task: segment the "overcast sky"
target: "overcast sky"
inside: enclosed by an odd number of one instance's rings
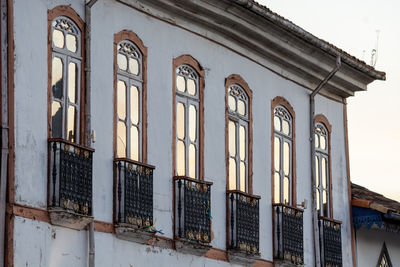
[[[349,138],[351,175],[352,181],[393,199],[400,200],[400,90],[400,0],[385,0],[381,1],[371,0],[338,0],[334,1],[318,0],[257,0],[262,4],[318,37],[330,42],[369,64],[371,60],[371,52],[377,45],[377,29],[379,32],[378,55],[375,68],[386,72],[387,80],[374,82],[368,86],[368,91],[356,93],[356,96],[348,99]]]

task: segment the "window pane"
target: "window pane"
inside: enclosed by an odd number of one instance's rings
[[[320,143],[321,149],[326,150],[326,140],[325,136],[321,136],[320,139]]]
[[[76,110],[74,106],[69,106],[68,108],[67,127],[67,139],[72,142],[76,142]]]
[[[284,171],[285,175],[289,175],[290,171],[290,149],[289,144],[288,142],[284,142]]]
[[[53,101],[52,104],[52,123],[51,127],[52,131],[52,137],[55,138],[61,138],[62,136],[62,132],[63,118],[62,120],[63,115],[63,111],[60,103],[56,101]]]
[[[120,80],[117,85],[117,110],[118,118],[120,119],[125,120],[126,116],[126,87],[125,82],[124,82]]]
[[[323,203],[322,201],[323,205],[323,216],[329,217],[327,216],[329,216],[328,211],[327,194],[327,191],[325,190],[322,191]]]
[[[185,92],[185,80],[183,76],[177,75],[176,82],[177,89],[178,91]]]
[[[131,159],[138,161],[139,159],[139,134],[138,129],[136,126],[132,126],[131,129],[130,150],[131,155]]]
[[[69,34],[67,34],[66,39],[66,46],[68,50],[74,53],[77,51],[77,40],[76,36]]]
[[[117,156],[120,157],[126,157],[126,126],[124,122],[119,121],[117,125]]]
[[[187,90],[189,94],[194,95],[196,94],[196,85],[195,81],[191,79],[187,79]]]
[[[244,116],[246,113],[246,111],[245,102],[241,100],[238,100],[238,112],[239,114]]]
[[[315,143],[315,147],[318,148],[319,148],[319,135],[317,134],[314,135]]]
[[[177,137],[180,139],[184,139],[185,137],[185,108],[183,103],[178,102],[177,105]]]
[[[237,189],[236,184],[236,164],[235,159],[231,158],[229,160],[229,189],[233,190]]]
[[[323,201],[322,203],[325,204],[327,203],[327,194],[326,190],[323,190],[323,196],[322,194],[323,198],[322,202]]]
[[[284,204],[289,204],[290,199],[289,197],[290,187],[289,189],[290,185],[289,179],[288,177],[284,177],[283,192],[284,196],[283,194]]]
[[[186,174],[185,171],[185,145],[183,141],[177,141],[176,161],[176,171],[178,176],[183,176]]]
[[[57,57],[54,57],[52,63],[52,93],[54,98],[61,99],[63,98],[63,63],[61,59]]]
[[[284,120],[282,120],[282,132],[287,135],[291,134],[290,133],[289,125],[288,121]]]
[[[277,137],[275,137],[274,140],[274,161],[275,171],[280,171],[280,139]]]
[[[76,77],[77,67],[76,63],[70,62],[68,66],[68,97],[70,102],[75,103],[76,103],[76,95],[77,81]]]
[[[125,55],[118,53],[117,58],[117,62],[119,69],[122,69],[120,70],[126,71],[127,69],[127,59]]]
[[[241,125],[240,124],[239,131],[239,147],[240,159],[244,161],[246,158],[246,132],[245,128]]]
[[[274,117],[274,127],[276,131],[281,131],[281,121],[279,117],[275,116]]]
[[[52,37],[53,39],[53,43],[55,47],[62,48],[64,47],[64,35],[62,31],[55,29],[54,28]]]
[[[315,183],[318,188],[320,186],[319,173],[319,159],[316,155],[315,157],[315,180],[316,178]]]
[[[233,111],[236,111],[236,101],[234,97],[230,95],[228,97],[228,101],[229,109]]]
[[[236,126],[234,122],[230,121],[229,122],[229,134],[228,132],[229,138],[229,153],[231,156],[235,156],[236,154]]]
[[[281,203],[280,196],[280,177],[278,172],[275,172],[274,177],[274,203]]]
[[[322,158],[321,167],[321,173],[322,185],[325,190],[327,186],[327,172],[326,174],[327,166],[327,162],[325,158]]]
[[[246,192],[246,167],[245,163],[241,161],[240,164],[240,191]]]
[[[138,125],[139,121],[139,92],[137,87],[135,86],[131,86],[131,101],[130,105],[131,111],[130,110],[131,116],[131,120],[133,124]]]
[[[197,112],[195,106],[191,105],[189,107],[189,133],[190,141],[195,142],[196,140],[197,116]]]
[[[129,58],[129,70],[132,74],[137,75],[139,74],[139,64],[138,60],[133,58]]]
[[[194,178],[196,178],[196,149],[194,145],[192,144],[190,144],[189,147],[189,177]]]
[[[316,198],[317,210],[320,210],[320,200],[321,202],[320,197],[319,189],[316,189]]]

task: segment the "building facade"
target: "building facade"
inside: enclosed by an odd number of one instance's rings
[[[385,79],[385,75],[330,44],[319,39],[252,0],[194,1],[150,0],[64,0],[48,1],[2,0],[2,131],[1,200],[5,266],[233,266],[238,265],[271,266],[355,266],[355,249],[351,221],[350,176],[348,158],[346,99],[376,79]],[[310,94],[317,88],[321,89],[311,101]]]

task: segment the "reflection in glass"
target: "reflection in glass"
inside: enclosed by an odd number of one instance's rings
[[[127,69],[127,57],[125,55],[118,53],[117,58],[117,62],[119,69],[123,70],[124,71],[128,70]]]
[[[236,126],[234,122],[233,121],[229,121],[229,134],[228,132],[229,138],[229,152],[230,156],[235,156],[236,154]]]
[[[184,176],[185,174],[185,145],[183,141],[179,141],[178,139],[177,143],[177,147],[176,162],[176,167],[177,175],[180,176]]]
[[[75,133],[76,135],[76,121],[75,119],[76,115],[76,111],[74,106],[69,106],[68,109],[67,129],[67,139],[72,142],[76,142],[77,141],[76,138]]]
[[[280,171],[280,139],[277,137],[275,137],[274,140],[274,161],[275,171]]]
[[[189,107],[189,133],[190,141],[195,142],[196,140],[196,135],[197,117],[197,112],[195,106],[191,105]]]
[[[278,172],[275,172],[274,177],[274,203],[281,203],[280,196],[280,177]]]
[[[276,131],[281,131],[281,121],[279,117],[275,116],[274,117],[274,127]]]
[[[290,199],[289,198],[289,194],[290,190],[289,185],[290,187],[289,179],[288,177],[284,177],[283,192],[284,195],[283,196],[284,204],[289,204]]]
[[[239,99],[238,102],[238,112],[239,114],[244,116],[246,113],[246,111],[245,102]]]
[[[196,94],[196,86],[195,81],[191,79],[187,79],[187,90],[189,94],[194,95]]]
[[[53,97],[58,99],[62,99],[63,95],[63,63],[61,59],[57,57],[54,57],[52,61],[52,93]]]
[[[194,178],[196,178],[196,149],[194,145],[192,144],[190,144],[189,147],[189,177]]]
[[[131,141],[130,147],[131,145],[131,152],[130,150],[131,156],[130,154],[131,159],[138,161],[139,159],[139,134],[138,129],[136,126],[132,126],[131,129],[131,136],[130,143]]]
[[[178,91],[185,92],[185,78],[183,76],[177,75],[176,80],[176,84]]]
[[[325,190],[327,186],[327,183],[326,178],[327,174],[326,176],[326,166],[327,168],[326,163],[327,163],[325,158],[322,158],[321,165],[321,173],[322,185]]]
[[[74,53],[77,51],[77,40],[76,36],[69,34],[67,34],[66,39],[66,46],[68,50]]]
[[[320,184],[319,179],[319,159],[316,155],[315,157],[315,173],[316,185],[318,188]]]
[[[236,163],[235,159],[231,158],[229,160],[229,188],[230,190],[234,190],[237,189],[236,180]]]
[[[316,198],[317,206],[317,210],[320,210],[320,194],[319,189],[316,189]]]
[[[241,125],[240,124],[239,131],[239,146],[240,158],[241,160],[245,160],[246,156],[246,139],[245,128]]]
[[[326,190],[323,190],[323,196],[322,194],[323,198],[323,202],[321,203],[326,204],[327,202],[327,197]]]
[[[240,191],[245,192],[246,192],[246,168],[245,163],[241,161],[240,164]]]
[[[131,119],[133,124],[138,125],[139,121],[139,91],[137,87],[135,86],[131,86],[131,101],[130,105],[131,111]]]
[[[319,135],[315,134],[314,138],[315,140],[315,147],[318,148],[319,146]]]
[[[326,150],[326,140],[325,136],[321,136],[320,139],[320,143],[321,149]]]
[[[288,142],[284,142],[284,173],[285,175],[289,175],[290,169],[290,159],[289,144]]]
[[[70,102],[75,103],[76,103],[76,93],[77,81],[76,77],[77,67],[76,63],[72,62],[70,62],[68,66],[68,97]]]
[[[230,95],[228,97],[228,103],[230,110],[235,111],[236,111],[236,101],[234,97]]]
[[[64,47],[64,35],[62,31],[55,29],[53,31],[53,43],[55,47],[62,48]]]
[[[289,135],[290,132],[289,125],[288,121],[284,120],[282,120],[282,131],[284,134]]]
[[[63,111],[62,110],[61,103],[56,101],[53,101],[52,104],[52,118],[51,133],[53,138],[61,138],[62,136],[62,115]]]
[[[117,124],[117,156],[120,157],[126,157],[126,127],[124,122],[119,121]]]
[[[129,58],[129,70],[132,74],[137,75],[139,74],[139,64],[138,60],[133,58]]]
[[[184,139],[185,135],[185,111],[184,104],[179,102],[177,104],[177,137],[180,139]]]
[[[119,80],[117,84],[117,110],[118,118],[124,120],[125,120],[126,116],[126,86],[124,81]]]

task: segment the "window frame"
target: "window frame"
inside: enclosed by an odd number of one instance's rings
[[[236,119],[229,110],[229,88],[234,85],[239,85],[244,91],[247,95],[247,108],[246,106],[247,119],[240,115],[239,120],[235,121],[241,126],[240,121],[246,121],[248,125],[244,126],[247,131],[247,148],[246,146],[247,154],[246,182],[247,181],[246,187],[246,191],[243,193],[253,194],[253,184],[252,180],[253,172],[253,137],[252,126],[253,122],[252,113],[252,92],[249,86],[245,80],[241,76],[237,74],[232,74],[225,79],[225,150],[226,172],[226,190],[229,191],[229,159],[231,158],[229,154],[229,122],[231,119],[236,120]],[[237,127],[236,132],[236,138],[235,143],[238,148],[238,140],[239,136],[237,135],[239,127]],[[237,181],[240,177],[238,179],[238,165],[236,168],[236,173]],[[231,189],[234,191],[241,191],[238,189]]]
[[[274,198],[275,200],[275,184],[274,179],[275,169],[274,162],[275,158],[274,152],[275,154],[274,147],[275,129],[274,125],[275,109],[276,107],[281,106],[286,109],[286,111],[290,114],[292,121],[292,128],[291,153],[292,157],[290,159],[292,169],[291,172],[292,177],[291,178],[291,189],[290,187],[291,194],[291,198],[288,204],[289,206],[296,207],[297,205],[297,190],[296,161],[296,121],[295,112],[293,108],[289,102],[284,98],[280,96],[276,96],[271,102],[271,116],[270,120],[271,130],[271,178],[270,176],[271,182],[271,203],[276,204],[286,204],[284,203],[275,203]]]
[[[118,158],[117,143],[118,134],[117,131],[117,125],[120,120],[119,120],[117,112],[117,96],[119,75],[126,84],[126,88],[130,90],[130,86],[133,85],[137,87],[139,92],[139,122],[138,120],[139,138],[138,143],[139,149],[138,162],[147,163],[147,54],[148,56],[147,48],[139,37],[133,32],[129,30],[122,30],[114,35],[114,49],[113,53],[114,63],[114,89],[113,96],[114,100],[113,129],[114,130],[113,147],[114,158]],[[124,41],[129,41],[137,48],[141,54],[142,59],[139,63],[140,73],[139,75],[129,75],[132,77],[121,75],[118,66],[117,58],[118,52],[118,44]],[[131,143],[130,136],[126,136],[127,141],[127,145]],[[132,125],[133,124],[127,117],[124,119]],[[128,101],[128,94],[126,93],[127,104],[130,103],[130,98]],[[128,156],[126,153],[124,158],[131,160]],[[128,107],[125,111],[128,117]],[[137,127],[135,126],[129,126],[130,127]]]

